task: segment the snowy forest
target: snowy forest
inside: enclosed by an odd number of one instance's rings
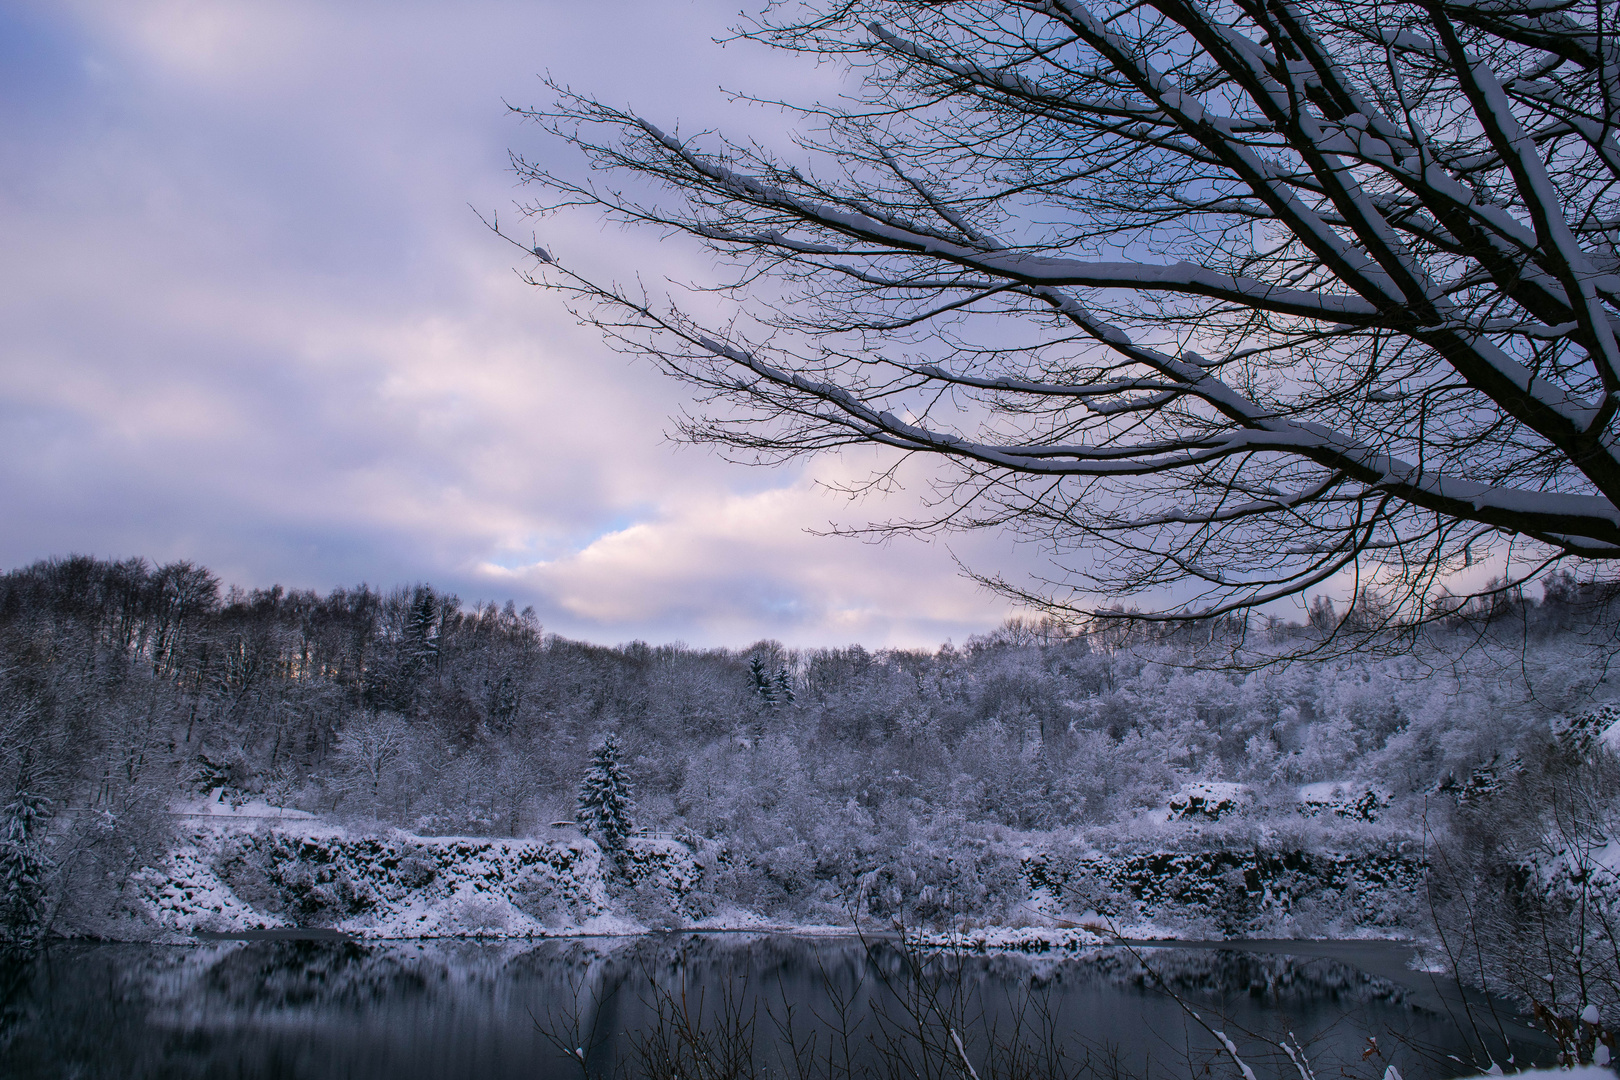
[[[1014,915],[1016,889],[997,878],[1018,874],[985,853],[1051,845],[1313,849],[1425,837],[1438,812],[1495,783],[1607,688],[1606,651],[1591,641],[1611,602],[1556,576],[1539,599],[1506,597],[1425,631],[1390,655],[1331,648],[1328,602],[1317,603],[1318,625],[1226,623],[1074,633],[1051,621],[1012,620],[995,632],[934,650],[788,649],[767,640],[736,651],[634,642],[609,649],[545,633],[532,612],[464,602],[430,588],[228,591],[203,567],[73,557],[43,562],[0,576],[0,783],[54,816],[53,866],[82,905],[157,859],[172,834],[171,805],[201,798],[299,808],[359,831],[397,828],[419,836],[540,836],[577,815],[576,797],[593,751],[614,735],[631,789],[630,828],[724,851],[723,899],[758,911],[826,915],[857,885],[881,879],[891,909],[926,919],[955,909]],[[1218,638],[1247,668],[1199,666]]]
[[[1611,1066],[1620,1036],[1620,52],[1615,1],[764,0],[709,28],[709,4],[636,28],[555,6],[537,33],[504,7],[431,29],[420,12],[318,24],[312,11],[195,27],[81,12],[24,40],[42,142],[15,204],[75,221],[105,206],[87,246],[44,217],[14,305],[39,325],[17,339],[14,562],[66,549],[240,554],[231,572],[270,583],[263,559],[299,551],[298,587],[236,586],[199,563],[62,555],[0,573],[0,1060],[16,1037],[56,1050],[51,985],[100,941],[148,949],[150,985],[277,986],[266,945],[288,945],[290,986],[370,953],[378,972],[432,939],[510,952],[496,987],[547,959],[539,938],[574,938],[571,964],[602,941],[841,936],[903,965],[915,1034],[872,1041],[892,1076],[982,1076],[935,992],[964,955],[1038,954],[1019,990],[1062,979],[1055,958],[1142,966],[1129,991],[1086,1006],[1093,1027],[1113,1028],[1114,1002],[1161,991],[1252,1080],[1236,1044],[1140,959],[1139,948],[1382,944],[1400,980],[1451,978],[1479,1074],[1536,1063],[1474,1022],[1502,1002],[1535,1023],[1543,1061]],[[601,627],[710,626],[750,609],[752,645],[572,641],[532,608],[413,581],[321,589],[411,551],[413,577],[501,561],[515,589],[582,598]],[[1012,616],[994,630],[918,649],[816,640],[829,626],[914,625],[943,556]],[[899,572],[788,538],[830,493],[851,504],[808,534],[869,539],[986,537]],[[785,473],[744,482],[652,449],[648,381],[603,377],[611,353],[682,389],[665,438]],[[644,1070],[606,1070],[575,1018],[572,1037],[543,1033],[579,1076],[689,1075],[655,1038]],[[169,996],[151,1042],[191,1048],[218,1010]],[[869,624],[756,599],[805,596],[837,579]],[[1333,1067],[1287,1029],[1279,1076]],[[90,290],[58,251],[93,251],[117,287]],[[1050,1055],[983,1076],[1080,1076]],[[527,314],[488,272],[499,263],[544,303]],[[1239,992],[1277,1004],[1290,977],[1277,967]],[[140,111],[173,100],[217,108],[158,124]],[[528,89],[504,80],[490,41],[520,53]],[[493,157],[473,126],[487,112],[510,123]],[[1402,1080],[1369,1033],[1365,1075]],[[462,114],[436,72],[487,95]],[[701,966],[662,959],[683,1001]],[[441,168],[506,170],[498,189]],[[429,220],[450,191],[464,231]],[[255,1005],[251,1025],[308,1034]],[[459,1006],[437,1017],[485,1035]],[[135,166],[100,168],[110,146]]]

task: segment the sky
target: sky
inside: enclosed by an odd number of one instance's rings
[[[6,0],[0,7],[0,568],[71,553],[199,562],[241,587],[433,584],[462,598],[532,605],[548,631],[607,644],[637,639],[739,647],[768,636],[794,646],[930,647],[993,628],[1010,609],[958,574],[953,554],[979,569],[1018,571],[1032,556],[991,535],[870,544],[808,531],[905,514],[912,501],[850,503],[824,485],[864,476],[876,459],[848,455],[768,470],[737,465],[667,438],[687,389],[606,347],[556,300],[518,280],[514,250],[481,225],[479,211],[513,221],[520,191],[507,152],[577,171],[578,161],[506,107],[548,103],[541,74],[669,123],[781,140],[780,115],[731,103],[720,87],[808,100],[837,93],[839,72],[748,45],[714,45],[736,18],[736,0],[620,0],[612,5],[546,0],[324,0]],[[552,224],[544,243],[576,268],[605,277],[703,272],[702,256],[582,215]]]

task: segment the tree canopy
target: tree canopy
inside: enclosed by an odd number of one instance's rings
[[[536,216],[580,206],[698,242],[718,257],[712,282],[730,311],[707,323],[677,297],[594,280],[571,268],[567,253],[535,247],[531,281],[567,292],[577,313],[695,387],[701,407],[682,421],[683,434],[762,462],[870,443],[943,463],[925,514],[886,529],[1008,528],[1053,550],[1065,570],[1036,586],[989,578],[1007,592],[1063,611],[1107,615],[1090,596],[1143,597],[1154,617],[1215,616],[1306,593],[1349,574],[1402,620],[1445,613],[1455,572],[1488,557],[1519,581],[1562,563],[1605,578],[1620,556],[1620,265],[1619,8],[1594,0],[1425,2],[1240,0],[1202,4],[1170,0],[825,0],[771,7],[736,31],[742,39],[849,65],[853,86],[840,101],[791,106],[793,146],[769,147],[683,131],[559,86],[551,106],[518,110],[585,152],[589,175],[515,156],[518,173],[545,192],[526,209]]]

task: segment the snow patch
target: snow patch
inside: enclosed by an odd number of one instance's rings
[[[1387,791],[1363,784],[1358,785],[1345,781],[1325,781],[1301,786],[1297,791],[1299,813],[1307,817],[1330,815],[1351,820],[1374,822],[1393,799]]]
[[[1239,810],[1253,801],[1252,793],[1248,785],[1221,781],[1197,781],[1186,783],[1168,803],[1166,821],[1218,820]]]
[[[1555,718],[1552,722],[1553,735],[1561,742],[1577,753],[1587,753],[1601,745],[1616,753],[1620,753],[1620,703],[1608,703],[1575,715]]]
[[[171,802],[169,806],[170,813],[181,818],[213,818],[231,820],[244,823],[252,821],[315,821],[317,816],[306,811],[272,805],[262,798],[227,799],[223,788],[216,788],[209,797]]]
[[[187,934],[199,931],[227,933],[284,927],[288,924],[277,915],[258,911],[239,899],[213,869],[210,857],[196,844],[180,845],[170,852],[160,867],[144,869],[131,876],[139,901],[155,924],[165,930]]]
[[[1042,952],[1084,949],[1109,944],[1109,939],[1085,927],[1050,928],[993,926],[961,931],[926,931],[915,934],[910,940],[917,945],[925,948],[958,951],[989,952],[999,951]]]

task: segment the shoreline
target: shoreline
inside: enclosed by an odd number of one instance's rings
[[[852,927],[784,924],[767,925],[688,927],[662,927],[617,931],[570,931],[536,934],[481,934],[476,932],[403,936],[371,935],[327,927],[280,927],[226,931],[198,930],[157,940],[80,937],[49,938],[45,944],[83,944],[185,946],[234,941],[324,941],[387,944],[418,942],[458,942],[499,943],[528,941],[617,940],[658,937],[752,935],[808,939],[899,940],[905,932],[889,929],[865,931]],[[1398,946],[1421,950],[1427,944],[1417,937],[1265,938],[1227,938],[1127,937],[1095,935],[1097,940],[1084,943],[1085,948],[1231,950],[1286,955],[1330,955],[1329,949],[1345,946]],[[954,944],[935,944],[936,933],[911,935],[922,949],[939,950],[976,943],[970,938]],[[987,944],[967,951],[1020,951],[1016,945]],[[1016,932],[1033,928],[989,926],[983,930]],[[1028,941],[1042,940],[1039,935],[1030,935]]]

